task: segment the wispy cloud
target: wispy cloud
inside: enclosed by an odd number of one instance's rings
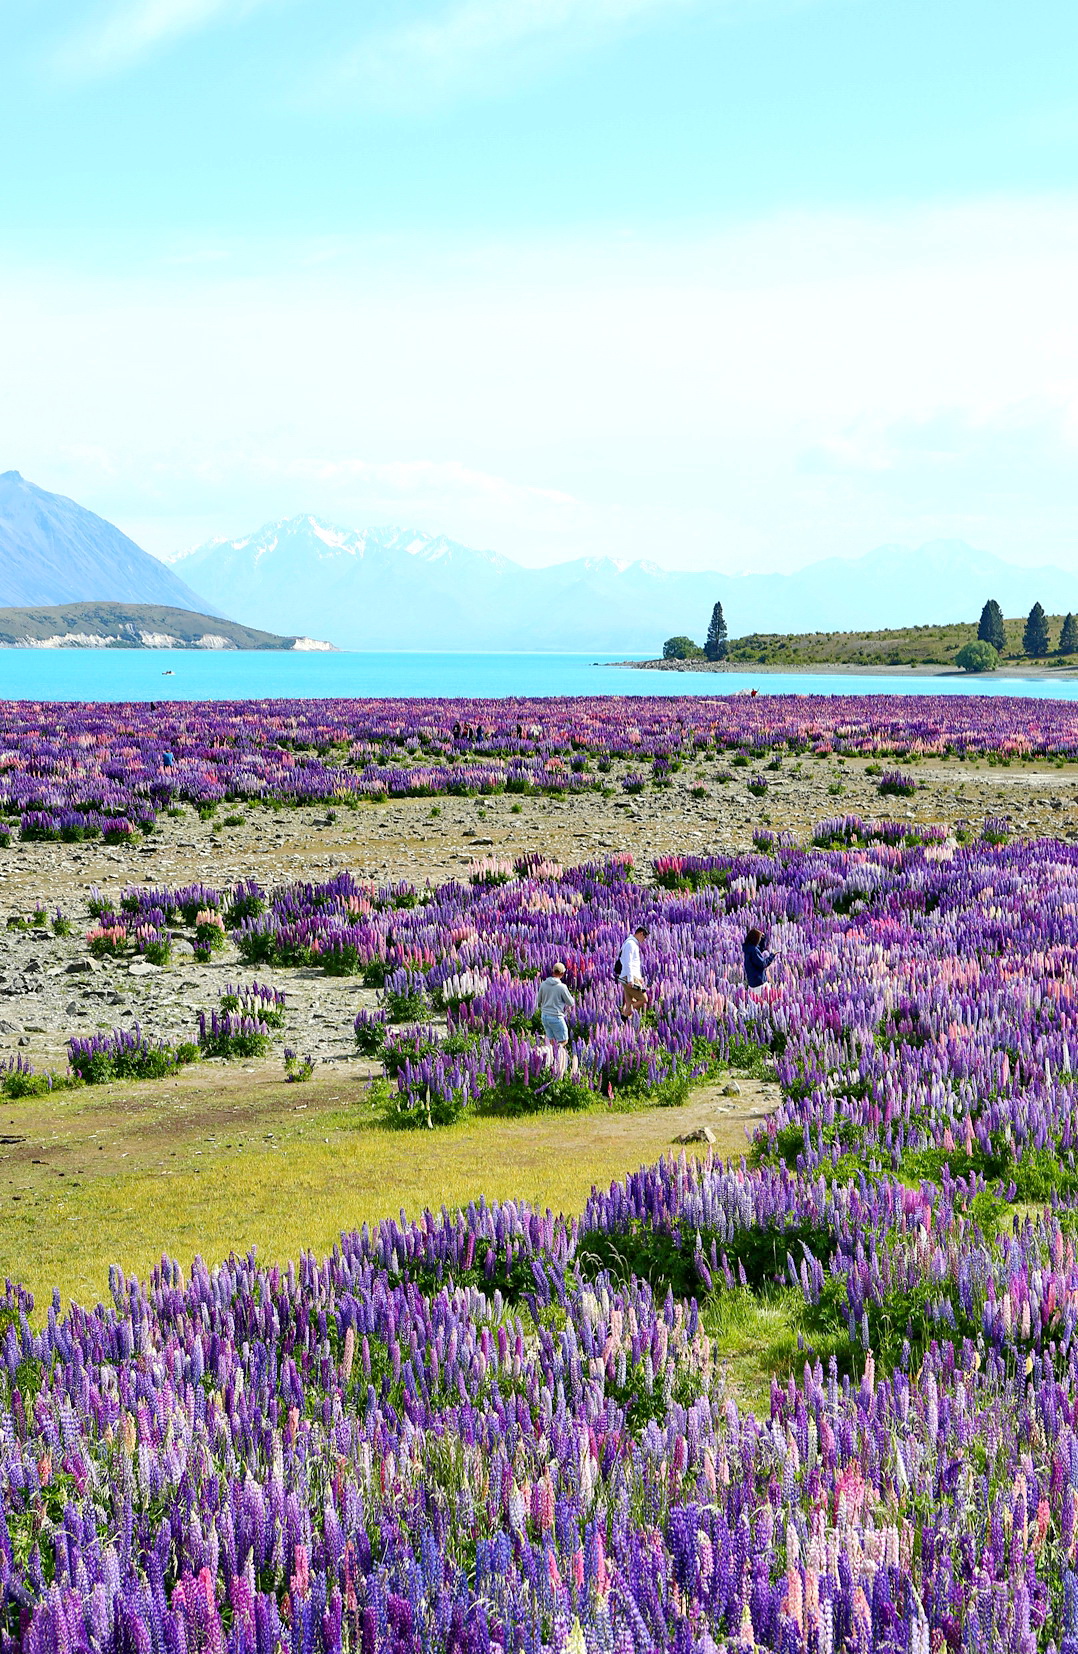
[[[256,9],[264,0],[128,0],[102,12],[97,19],[65,41],[58,58],[60,69],[72,75],[97,75],[124,69],[158,49],[213,23],[241,17]]]
[[[708,0],[456,0],[384,29],[369,32],[333,73],[337,84],[356,84],[375,101],[414,107],[451,98],[466,91],[500,89],[554,60],[580,55],[665,13],[692,8]]]
[[[288,476],[326,483],[354,483],[377,488],[386,495],[411,499],[429,495],[438,496],[491,497],[523,506],[541,501],[550,504],[575,504],[572,495],[556,490],[518,483],[507,478],[474,469],[455,461],[411,460],[376,462],[357,459],[292,460],[282,468]]]

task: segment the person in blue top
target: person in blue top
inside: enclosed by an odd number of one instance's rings
[[[747,931],[743,944],[743,953],[745,973],[748,986],[754,989],[764,986],[768,968],[774,960],[775,954],[764,950],[764,934],[755,926]]]

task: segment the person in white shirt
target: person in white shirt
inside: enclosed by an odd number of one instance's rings
[[[641,944],[649,934],[646,926],[640,925],[625,939],[619,957],[618,979],[622,986],[622,1000],[621,1015],[624,1021],[629,1021],[634,1013],[645,1009],[649,1000],[642,971]]]

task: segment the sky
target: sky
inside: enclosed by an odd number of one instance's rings
[[[1078,8],[1067,0],[258,0],[0,0],[0,466],[80,500],[161,556],[305,511],[350,527],[398,523],[541,564],[578,556],[642,557],[674,569],[792,570],[825,556],[855,557],[878,545],[960,538],[1015,562],[1078,568],[1078,80]]]

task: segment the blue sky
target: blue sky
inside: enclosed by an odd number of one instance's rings
[[[1040,0],[467,0],[395,5],[279,0],[0,0],[0,304],[0,462],[103,511],[160,554],[304,509],[351,525],[398,521],[538,562],[585,554],[650,557],[673,567],[784,568],[889,542],[961,536],[1013,560],[1078,565],[1074,526],[1078,275],[1078,7]]]

